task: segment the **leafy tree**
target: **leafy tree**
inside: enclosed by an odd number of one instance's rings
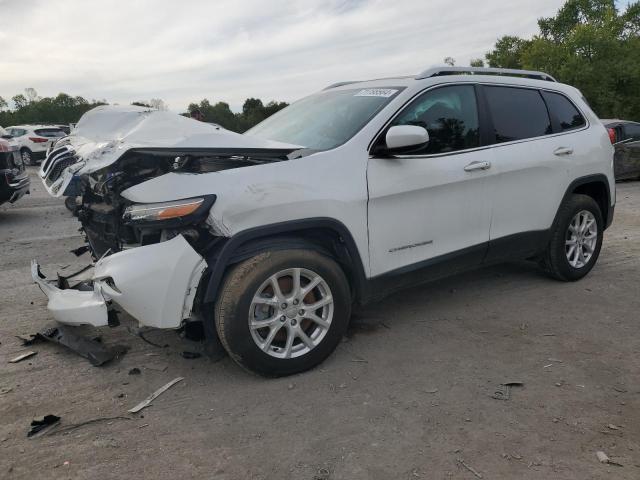
[[[28,103],[27,99],[24,95],[20,94],[13,96],[12,99],[16,109],[21,109],[25,107]]]
[[[131,103],[131,105],[136,106],[147,108],[152,108],[151,105],[145,102],[141,101],[135,101]]]
[[[279,110],[287,106],[287,102],[278,102],[272,101],[264,105],[261,99],[254,98],[248,98],[244,103],[241,112],[237,113],[232,112],[228,104],[224,102],[219,102],[214,105],[211,104],[208,99],[204,99],[198,103],[191,103],[188,107],[188,112],[184,115],[190,115],[192,111],[199,110],[203,114],[206,122],[215,123],[226,129],[238,132],[243,132],[247,130]]]
[[[503,36],[497,41],[493,51],[486,54],[485,57],[489,66],[495,68],[509,68],[522,69],[521,57],[523,51],[530,42],[514,36]]]
[[[539,19],[538,24],[540,32],[529,40],[513,37],[503,37],[498,40],[493,50],[485,55],[491,66],[542,70],[552,75],[562,82],[579,88],[594,110],[601,118],[616,117],[640,121],[640,2],[630,3],[625,11],[618,11],[614,0],[567,0],[554,17]]]
[[[4,109],[8,108],[8,104],[4,98],[0,96],[0,111],[4,110]]]
[[[443,59],[443,61],[446,65],[453,66],[455,65],[455,59],[451,57],[448,56]]]
[[[484,63],[483,59],[479,58],[475,59],[471,59],[470,64],[471,67],[484,67]]]

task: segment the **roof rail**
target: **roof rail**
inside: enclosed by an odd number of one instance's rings
[[[324,88],[323,90],[326,90],[343,86],[351,84],[363,82],[361,80],[359,81],[345,81],[334,83]]]
[[[422,72],[415,77],[416,80],[437,76],[461,74],[482,75],[486,74],[493,75],[520,76],[535,79],[557,82],[555,78],[548,74],[543,72],[514,69],[495,68],[475,67],[463,67],[437,66],[428,69]]]

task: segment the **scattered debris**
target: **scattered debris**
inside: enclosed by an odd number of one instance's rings
[[[432,388],[434,389],[424,390],[424,393],[433,394],[438,392],[439,390],[436,388]]]
[[[14,389],[11,387],[2,387],[4,388],[0,388],[0,395],[3,395],[8,393],[12,391]]]
[[[34,419],[30,424],[31,428],[27,433],[27,437],[31,437],[42,431],[50,426],[55,424],[60,421],[60,416],[49,414],[42,417]]]
[[[621,393],[627,393],[627,390],[625,388],[618,386],[614,386],[613,389],[618,392]]]
[[[602,451],[598,451],[597,450],[596,455],[600,463],[602,463],[622,467],[623,465],[619,463],[613,461]]]
[[[160,372],[164,372],[167,370],[168,366],[166,365],[147,365],[143,367],[146,369]]]
[[[19,355],[13,359],[9,360],[9,363],[17,363],[21,361],[31,357],[37,354],[38,352],[33,351],[29,351]]]
[[[129,370],[128,375],[137,375],[141,374],[141,370],[139,368],[135,367]]]
[[[45,340],[37,334],[31,334],[29,335],[16,335],[16,339],[17,338],[22,341],[22,345],[25,346],[30,346],[36,343],[39,343]]]
[[[88,245],[84,245],[84,246],[79,247],[70,251],[70,253],[72,253],[76,256],[78,257],[89,251],[89,247]]]
[[[501,384],[495,392],[490,396],[495,399],[499,400],[503,400],[505,401],[510,399],[510,393],[512,387],[520,387],[524,385],[524,383],[519,381],[510,381]]]
[[[368,363],[368,361],[364,359],[356,358],[352,359],[349,361],[356,363]]]
[[[202,356],[201,354],[197,352],[183,351],[181,354],[182,357],[186,359],[196,359],[201,357]]]
[[[153,400],[170,388],[177,383],[183,380],[183,377],[177,377],[162,387],[157,390],[144,400],[134,407],[127,412],[132,413],[136,413],[145,408],[149,406]]]
[[[290,390],[294,389],[295,385],[293,383],[289,383],[288,386],[288,390]]]
[[[147,423],[145,424],[139,425],[138,428],[141,429],[146,427],[150,425]]]
[[[153,346],[160,348],[165,348],[169,347],[169,344],[162,344],[162,345],[154,342],[148,339],[144,336],[144,331],[141,329],[134,329],[130,327],[128,329],[130,333],[135,334],[133,335],[137,336],[147,343]]]
[[[545,333],[541,336],[548,336],[546,337],[556,336],[556,334],[554,333]]]
[[[114,420],[132,420],[132,417],[118,416],[112,417],[100,417],[87,420],[76,424],[72,424],[50,430],[45,435],[49,436],[52,435],[64,434],[76,429],[84,426],[107,421],[107,422],[111,422]]]
[[[76,327],[64,325],[57,325],[37,333],[48,341],[62,345],[72,350],[79,355],[89,360],[92,365],[96,366],[100,366],[110,361],[123,355],[129,348],[121,344],[109,347],[96,340],[85,337],[79,334]]]
[[[553,366],[553,364],[548,364],[542,367],[545,368],[545,369]]]
[[[617,426],[612,424],[608,424],[607,427],[608,428],[612,430],[620,430],[620,427]]]
[[[462,458],[458,458],[457,461],[458,463],[472,473],[478,478],[482,479],[483,477],[480,473],[466,463],[465,462]]]

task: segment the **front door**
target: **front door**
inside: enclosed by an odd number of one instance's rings
[[[480,145],[478,110],[474,85],[467,84],[436,87],[414,99],[389,125],[418,125],[426,128],[431,139],[427,145],[410,154],[388,158],[371,155],[368,166],[368,180],[369,194],[368,219],[371,275],[376,276],[394,271],[402,272],[451,260],[452,269],[465,268],[481,262],[489,237],[491,206],[488,198],[487,179],[491,175],[490,150],[477,149]]]

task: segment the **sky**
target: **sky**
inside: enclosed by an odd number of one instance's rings
[[[529,36],[537,32],[537,18],[556,14],[564,0],[475,0],[299,0],[57,0],[0,0],[0,95],[7,100],[27,87],[34,87],[40,96],[54,96],[60,92],[122,104],[153,98],[162,98],[174,112],[184,111],[189,103],[208,98],[211,102],[226,101],[237,112],[248,97],[291,102],[337,81],[415,74],[450,57],[456,59],[456,65],[468,65],[471,58],[483,57],[499,37],[505,35]]]

